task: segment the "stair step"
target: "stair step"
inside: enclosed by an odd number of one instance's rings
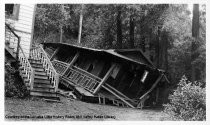
[[[51,80],[39,79],[34,79],[34,83],[40,83],[47,84],[51,84],[50,81]]]
[[[37,72],[44,72],[44,68],[36,68],[35,66],[34,70]]]
[[[39,76],[35,75],[34,78],[35,79],[41,79],[48,80],[48,76],[42,75],[43,76]]]
[[[33,90],[35,91],[39,91],[44,92],[42,91],[47,92],[55,92],[55,89],[51,87],[47,88],[39,87],[34,87]]]
[[[32,64],[30,65],[34,68],[43,68],[42,63],[41,65],[37,64]]]
[[[37,91],[31,90],[30,93],[30,95],[44,97],[57,97],[57,93],[53,92],[49,92]]]
[[[47,76],[47,73],[45,72],[36,72],[35,70],[35,76]]]
[[[32,87],[37,88],[53,88],[53,85],[47,84],[38,83],[34,83],[34,86]]]
[[[30,59],[28,59],[30,63],[41,63],[41,60],[37,60],[29,58]]]

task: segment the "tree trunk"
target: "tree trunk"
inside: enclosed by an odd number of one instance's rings
[[[160,49],[160,53],[161,57],[159,58],[161,58],[159,64],[160,62],[160,68],[165,70],[166,72],[168,69],[168,51],[167,53],[168,45],[168,37],[166,32],[162,32],[161,35],[162,33],[161,39],[162,37],[161,42]]]
[[[111,33],[111,32],[112,24],[110,27],[109,25],[105,32],[105,42],[107,46],[106,45],[106,49],[110,48],[108,49],[112,48],[113,37]]]
[[[117,17],[117,48],[120,49],[122,48],[122,30],[121,17],[121,6],[119,5],[117,9],[118,10],[117,14],[118,12]]]
[[[134,22],[134,18],[132,14],[132,12],[130,12],[130,37],[129,48],[134,48],[134,27],[135,29]]]
[[[158,34],[156,35],[155,48],[155,59],[156,65],[159,69],[160,67],[160,31],[158,28]]]
[[[61,24],[60,29],[60,43],[62,43],[63,39],[62,40],[63,36],[63,26]]]
[[[195,81],[196,76],[195,67],[193,63],[193,62],[195,59],[195,53],[194,55],[196,48],[196,40],[198,39],[199,35],[199,4],[194,4],[193,7],[193,12],[192,27],[192,37],[196,38],[195,39],[192,43],[191,50],[191,68],[192,72],[191,77],[191,81]]]
[[[84,3],[83,5],[82,3],[81,8],[80,17],[79,28],[78,41],[79,45],[81,42],[82,27],[83,15],[83,13]]]

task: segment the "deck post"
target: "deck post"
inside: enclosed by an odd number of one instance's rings
[[[95,89],[93,93],[94,94],[97,92],[106,81],[108,79],[116,65],[117,64],[112,64],[112,65],[104,77],[99,84]]]
[[[165,75],[161,74],[157,79],[150,89],[143,95],[138,99],[140,100],[138,106],[137,104],[137,108],[141,105],[142,101],[145,101],[145,99],[152,90],[156,87],[159,82],[163,77]],[[142,109],[142,106],[141,107]]]
[[[76,61],[80,54],[78,51],[76,54],[66,69],[63,73],[62,75],[62,77],[71,66],[72,68],[73,63]]]
[[[58,47],[54,52],[50,58],[50,62],[51,61],[53,60],[55,56],[58,52],[60,48]]]

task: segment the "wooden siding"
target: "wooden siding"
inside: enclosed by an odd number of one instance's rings
[[[32,34],[32,29],[33,19],[34,9],[35,5],[25,4],[21,4],[20,7],[19,14],[19,18],[16,22],[15,25],[15,29],[21,32],[17,32],[17,33],[21,38],[21,43],[20,43],[26,56],[28,56],[30,51],[31,37],[33,37]]]
[[[18,20],[12,20],[10,19],[5,21],[8,21],[13,24],[12,25],[14,28],[16,33],[21,37],[21,41],[20,44],[23,49],[23,50],[27,57],[29,55],[30,49],[31,40],[33,36],[32,37],[33,23],[33,18],[34,12],[35,8],[34,10],[35,5],[31,4],[20,4],[19,13],[19,15]]]

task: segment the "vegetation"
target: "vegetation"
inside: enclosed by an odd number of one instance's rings
[[[22,98],[27,98],[25,97],[29,96],[29,92],[23,82],[20,76],[18,71],[7,62],[6,61],[5,68],[5,97],[9,97]]]
[[[138,4],[133,5],[131,4],[109,4],[105,5],[97,4],[87,4],[83,5],[75,4],[38,4],[35,21],[35,42],[59,42],[75,44],[95,48],[111,49],[112,48],[132,48],[141,49],[151,60],[157,67],[165,70],[170,81],[175,85],[184,74],[191,79],[191,75],[192,69],[191,65],[194,64],[196,75],[197,76],[194,80],[205,82],[205,45],[206,35],[205,25],[206,21],[205,16],[205,5],[200,5],[199,16],[199,24],[195,24],[200,34],[195,38],[192,34],[192,20],[190,16],[190,12],[188,9],[188,5],[182,4]],[[78,43],[79,25],[79,20],[80,16],[82,10],[83,18],[81,43]],[[192,42],[195,47],[192,50]],[[194,58],[191,59],[192,53]]]
[[[183,76],[178,85],[177,89],[169,96],[170,102],[170,104],[166,104],[165,107],[165,112],[167,113],[174,119],[189,121],[197,121],[206,120],[206,93],[205,88],[202,88],[202,83],[198,82],[193,82],[193,83],[187,80],[188,79],[184,76]]]
[[[206,5],[194,5],[194,10],[192,14],[187,4],[106,4],[87,4],[83,5],[75,4],[38,4],[35,21],[35,42],[60,42],[73,44],[95,48],[112,49],[131,49],[133,48],[142,50],[147,57],[159,68],[164,70],[171,83],[169,87],[176,90],[169,98],[171,102],[167,106],[166,111],[173,116],[179,119],[188,120],[205,120],[205,106],[206,62]],[[78,44],[79,28],[80,17],[83,17],[82,25],[81,42]],[[184,77],[179,83],[180,78],[184,75],[192,81],[192,83],[187,81]],[[195,85],[196,81],[203,84],[201,85]]]

